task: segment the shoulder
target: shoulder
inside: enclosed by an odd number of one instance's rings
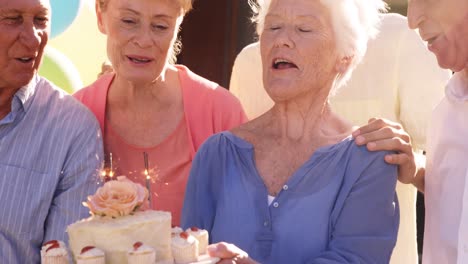
[[[205,158],[207,157],[211,157],[215,159],[217,164],[222,160],[229,160],[233,158],[232,157],[245,150],[250,150],[254,147],[251,144],[238,137],[229,131],[224,131],[215,134],[211,136],[202,144],[197,152],[196,156],[201,156]],[[229,155],[231,158],[228,158]]]
[[[37,90],[37,96],[34,101],[32,110],[41,112],[45,119],[51,122],[43,122],[43,123],[52,125],[56,129],[63,129],[70,130],[70,132],[83,130],[84,131],[89,130],[93,131],[94,128],[98,128],[97,120],[93,114],[81,103],[61,89],[56,86],[45,78],[41,78],[38,83],[36,88]]]
[[[371,151],[367,150],[366,146],[359,146],[355,144],[354,140],[350,140],[348,149],[349,153],[347,161],[345,181],[347,181],[353,185],[360,182],[372,182],[376,184],[382,183],[382,186],[395,186],[397,179],[397,167],[398,166],[386,163],[384,159],[385,155],[394,153],[390,151]]]
[[[382,18],[381,23],[379,30],[380,32],[377,36],[375,40],[370,42],[382,42],[382,45],[386,44],[390,47],[396,47],[398,42],[404,37],[404,35],[411,31],[407,25],[407,18],[399,14],[391,13],[386,14],[381,14]]]
[[[237,112],[242,109],[242,107],[239,100],[226,89],[218,84],[200,76],[192,72],[187,67],[180,65],[176,65],[179,72],[179,76],[184,93],[184,98],[197,98],[197,100],[192,99],[186,103],[190,105],[192,103],[197,105],[197,107],[211,107],[215,108],[213,114],[217,111],[222,111]]]
[[[115,75],[113,74],[106,74],[97,79],[94,83],[79,90],[73,94],[73,97],[82,102],[83,104],[88,105],[90,101],[96,100],[96,98],[100,97],[102,93],[103,94],[106,95],[109,87]]]
[[[399,14],[395,13],[389,13],[385,14],[382,14],[381,26],[383,27],[387,27],[402,30],[406,30],[408,29],[407,24],[407,18]]]
[[[260,47],[260,43],[258,42],[254,42],[244,47],[238,55],[235,62],[241,65],[244,65],[248,63],[256,63],[260,62],[261,64]],[[251,67],[249,64],[249,68]]]
[[[355,142],[353,138],[348,142],[349,146],[350,156],[349,160],[352,164],[356,164],[363,167],[366,167],[372,164],[393,166],[386,163],[384,160],[385,155],[394,153],[390,151],[369,151],[366,146],[358,146]]]
[[[204,152],[214,154],[212,153],[217,153],[221,152],[226,149],[229,145],[238,145],[237,139],[231,132],[227,131],[223,131],[212,135],[206,139],[206,140],[201,146],[198,152]]]

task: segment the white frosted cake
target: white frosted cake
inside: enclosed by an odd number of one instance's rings
[[[155,211],[147,210],[149,211],[137,212],[132,215],[124,216],[113,219],[108,217],[94,216],[70,225],[67,230],[69,237],[69,242],[71,250],[74,256],[78,255],[83,247],[92,245],[104,251],[106,256],[106,263],[118,264],[122,263],[127,264],[126,256],[129,248],[131,248],[136,241],[140,241],[156,250],[157,261],[172,260],[171,249],[171,214],[167,212]]]
[[[77,222],[71,225],[67,229],[69,240],[69,245],[75,259],[79,255],[82,247],[93,246],[104,251],[107,264],[127,264],[127,251],[133,246],[135,242],[139,241],[155,249],[156,253],[156,260],[159,262],[172,262],[171,243],[171,214],[167,212],[149,210],[141,211],[146,205],[148,198],[148,191],[140,185],[132,182],[125,177],[121,176],[116,180],[107,182],[101,187],[97,191],[95,195],[89,196],[85,206],[89,207],[91,212],[92,216],[88,218]]]
[[[88,201],[83,204],[90,209],[91,217],[77,222],[68,226],[69,245],[74,261],[93,264],[97,255],[87,249],[99,249],[104,253],[100,258],[101,263],[105,260],[105,264],[134,264],[153,263],[155,258],[157,264],[175,263],[194,263],[203,260],[199,263],[216,263],[219,259],[210,257],[206,255],[199,256],[198,247],[199,242],[196,238],[179,228],[171,228],[171,214],[167,212],[147,210],[148,190],[139,184],[133,183],[124,176],[120,176],[115,180],[109,181],[97,190],[96,194],[88,197]],[[202,243],[206,249],[208,237],[205,231],[192,228],[191,232],[202,237]]]
[[[156,261],[156,254],[155,249],[144,244],[140,242],[136,242],[130,250],[128,250],[127,255],[128,264],[154,264]]]

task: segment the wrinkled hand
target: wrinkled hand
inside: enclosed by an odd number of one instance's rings
[[[400,124],[385,119],[373,118],[368,121],[368,124],[361,127],[354,131],[353,136],[357,145],[366,145],[369,151],[376,151],[385,150],[398,152],[395,154],[390,154],[385,156],[385,161],[390,164],[398,165],[398,177],[399,181],[406,184],[413,183],[417,170],[415,156],[411,144],[411,139],[408,133],[405,132]]]
[[[223,242],[220,243],[209,245],[207,249],[210,256],[217,257],[221,259],[217,264],[258,264],[257,262],[248,257],[248,254],[236,246],[235,245]]]

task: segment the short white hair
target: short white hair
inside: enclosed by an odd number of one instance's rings
[[[337,78],[330,94],[332,95],[349,80],[352,72],[361,61],[365,54],[368,40],[374,38],[377,34],[381,19],[381,12],[387,11],[387,4],[381,0],[320,0],[323,5],[329,9],[336,41],[338,55],[342,58],[351,58],[351,63],[347,71],[339,76]],[[257,33],[259,36],[263,32],[265,19],[272,0],[248,0],[254,14],[253,20],[256,24]]]

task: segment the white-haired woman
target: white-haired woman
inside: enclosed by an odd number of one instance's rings
[[[107,36],[107,53],[115,73],[102,75],[95,83],[77,92],[75,96],[93,112],[99,121],[104,137],[104,145],[108,167],[112,153],[112,167],[114,175],[125,175],[133,181],[145,184],[145,165],[143,153],[147,152],[152,176],[151,187],[151,195],[153,199],[153,209],[168,211],[172,212],[172,224],[179,225],[180,216],[187,179],[195,152],[205,139],[217,132],[232,128],[247,120],[237,99],[220,86],[197,75],[182,65],[175,65],[170,61],[175,55],[177,34],[185,15],[192,7],[192,0],[96,0],[96,8],[99,30]]]
[[[183,227],[198,226],[210,231],[211,243],[224,242],[210,247],[210,254],[225,259],[226,263],[343,263],[388,263],[396,240],[399,222],[399,212],[395,189],[398,167],[385,163],[383,156],[389,152],[370,152],[364,147],[357,146],[351,137],[352,125],[332,112],[328,104],[328,97],[344,83],[365,52],[367,39],[375,34],[379,18],[378,13],[386,7],[381,0],[273,0],[269,7],[260,8],[258,19],[264,19],[260,37],[264,87],[275,103],[272,109],[261,116],[235,129],[212,136],[199,150],[193,164],[187,187],[182,219]]]

